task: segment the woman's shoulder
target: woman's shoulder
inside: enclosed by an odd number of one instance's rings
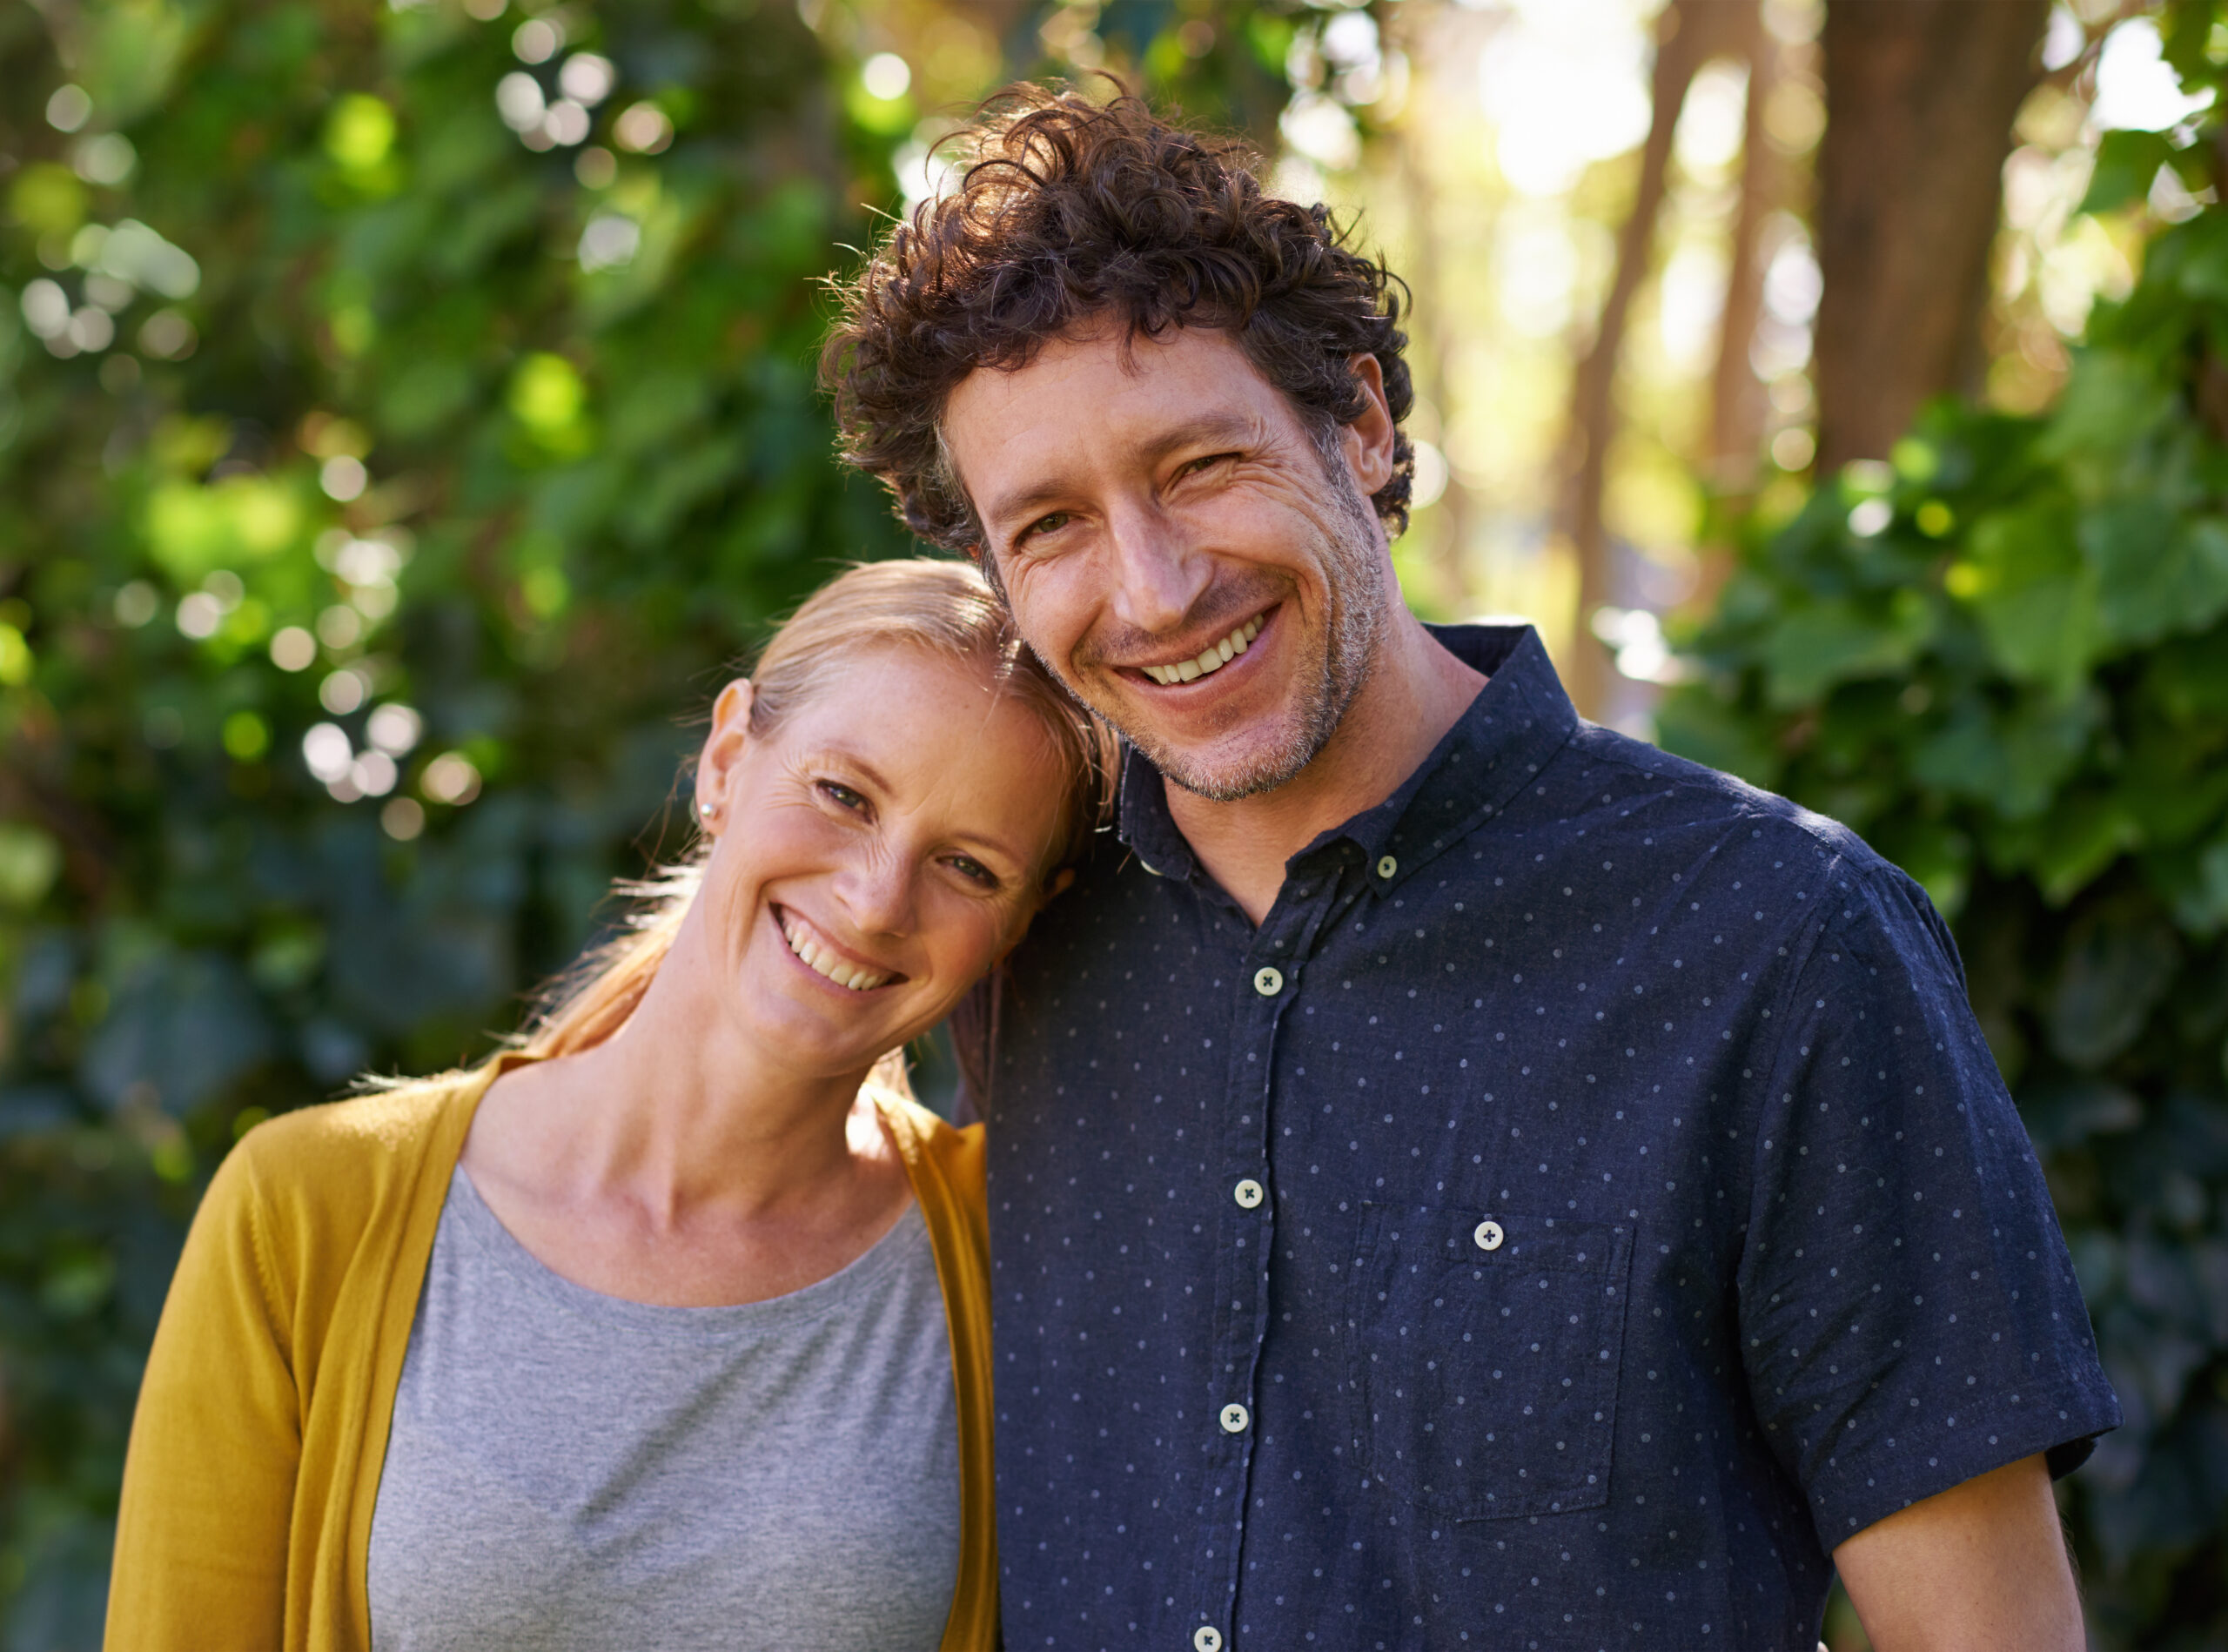
[[[918,1197],[930,1197],[929,1188],[978,1207],[986,1201],[984,1133],[980,1122],[958,1127],[909,1097],[876,1091],[876,1099],[905,1160]]]
[[[271,1209],[305,1215],[319,1212],[346,1219],[386,1196],[414,1184],[427,1153],[451,1133],[460,1137],[460,1114],[492,1079],[492,1072],[482,1068],[396,1085],[379,1091],[296,1110],[260,1123],[243,1137],[211,1184],[211,1197],[244,1198]]]

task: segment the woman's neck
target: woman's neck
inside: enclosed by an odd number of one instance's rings
[[[532,1253],[574,1282],[629,1299],[688,1305],[756,1300],[799,1288],[855,1260],[901,1213],[909,1192],[903,1163],[872,1103],[858,1094],[866,1074],[801,1074],[764,1058],[715,1006],[691,1002],[690,984],[706,979],[703,970],[661,968],[621,1030],[590,1049],[513,1070],[494,1082],[480,1105],[461,1161],[484,1199]]]

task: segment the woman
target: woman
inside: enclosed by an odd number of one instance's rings
[[[603,957],[516,1049],[484,1066],[283,1117],[254,1129],[221,1167],[195,1220],[155,1340],[130,1444],[107,1630],[110,1648],[479,1649],[990,1647],[996,1639],[986,1245],[979,1130],[955,1131],[903,1095],[902,1044],[935,1024],[1018,938],[1104,811],[1111,750],[1015,640],[980,576],[956,563],[920,561],[856,568],[815,595],[768,646],[755,678],[723,689],[695,773],[701,852],[664,882],[646,925]]]

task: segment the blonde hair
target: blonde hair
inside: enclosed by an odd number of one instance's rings
[[[828,676],[868,647],[909,647],[983,670],[994,687],[1032,714],[1047,734],[1063,775],[1062,829],[1045,878],[1078,859],[1111,813],[1117,748],[1107,728],[1076,704],[1022,642],[1003,606],[974,567],[954,560],[920,558],[865,564],[840,574],[807,600],[766,643],[753,671],[749,730],[754,738],[768,737],[820,688]],[[637,903],[622,934],[590,951],[554,986],[513,1045],[530,1056],[552,1057],[586,1050],[609,1038],[635,1009],[666,957],[700,884],[709,840],[699,838],[681,862],[618,887]],[[878,1062],[869,1083],[909,1094],[902,1049]]]

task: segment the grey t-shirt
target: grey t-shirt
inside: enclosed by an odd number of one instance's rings
[[[538,1262],[500,1224],[460,1167],[451,1182],[406,1352],[371,1534],[368,1584],[373,1652],[900,1652],[938,1645],[956,1581],[960,1513],[956,1400],[945,1317],[929,1235],[916,1205],[869,1252],[834,1276],[788,1296],[746,1306],[692,1308],[629,1303],[572,1284]]]

